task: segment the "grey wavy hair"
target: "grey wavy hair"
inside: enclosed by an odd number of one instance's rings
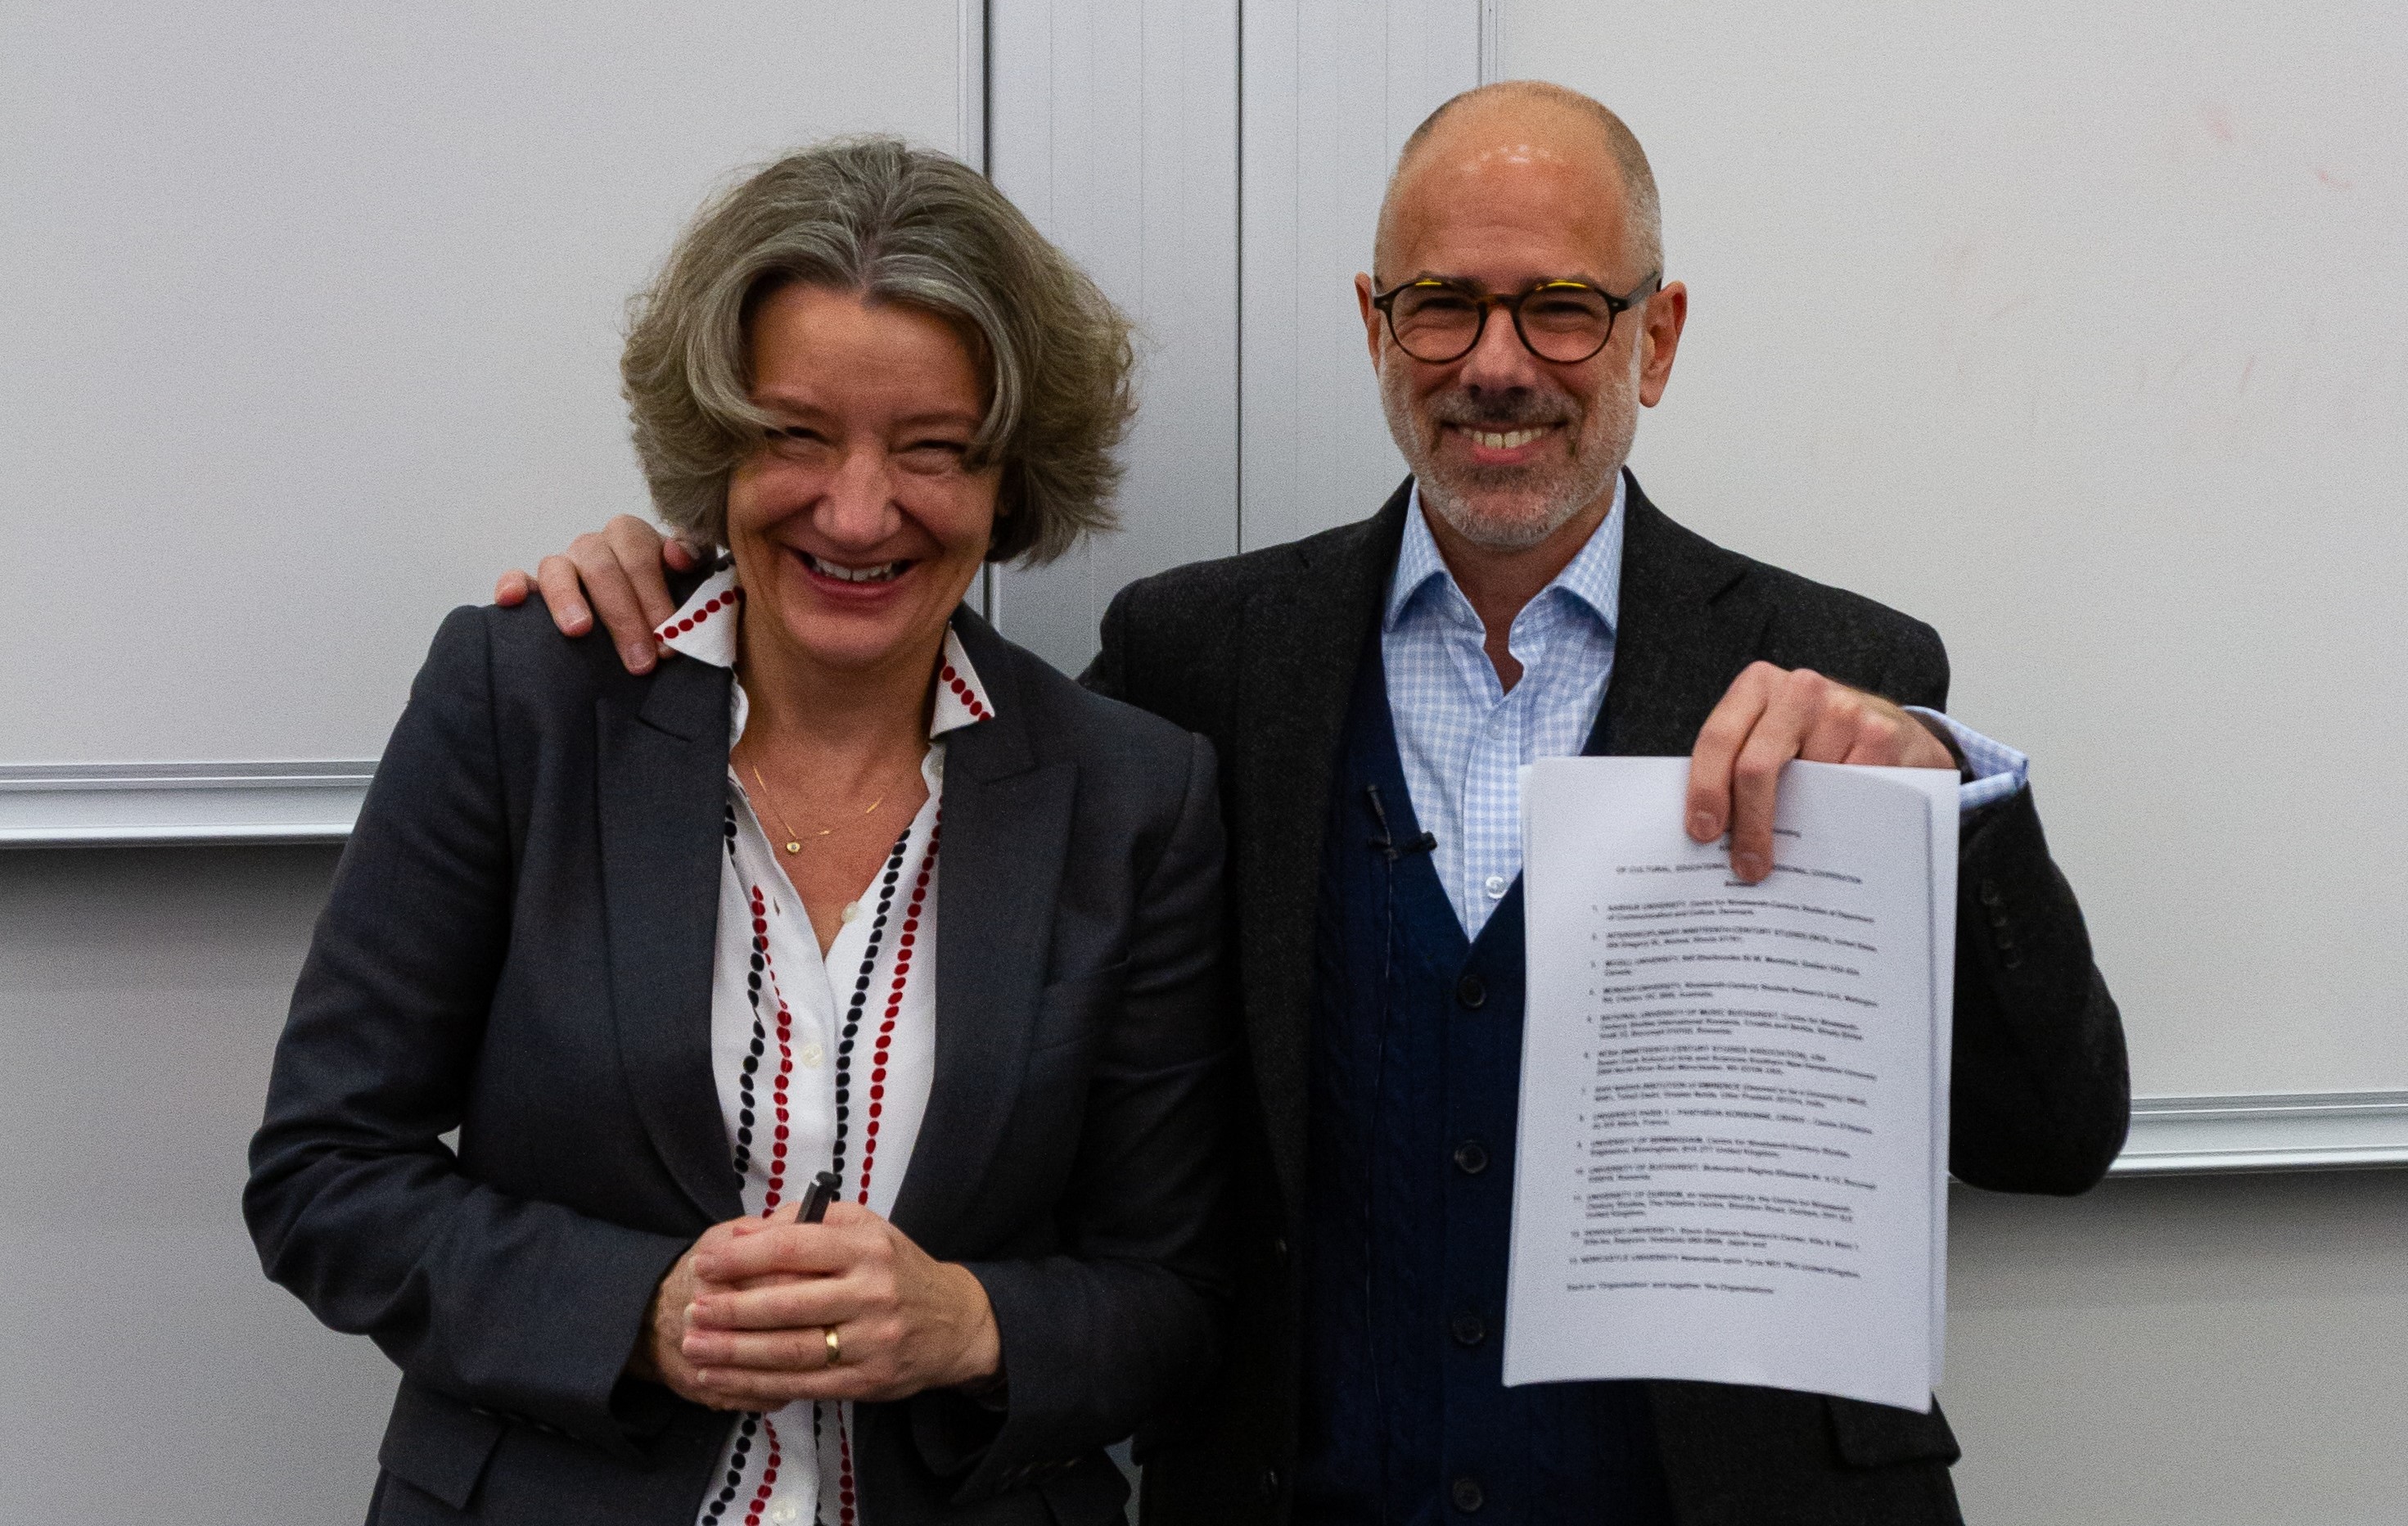
[[[652,286],[634,299],[621,371],[638,454],[659,516],[680,533],[715,544],[726,543],[726,493],[733,468],[758,448],[774,422],[751,401],[746,324],[769,292],[797,281],[911,305],[953,322],[986,374],[988,409],[971,446],[971,467],[1001,466],[998,514],[988,560],[1052,561],[1090,534],[1117,527],[1112,501],[1123,473],[1115,453],[1134,410],[1131,324],[1095,283],[982,176],[953,158],[884,136],[824,140],[775,161],[706,204],[682,235]]]

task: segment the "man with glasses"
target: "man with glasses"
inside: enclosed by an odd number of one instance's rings
[[[1372,519],[1308,540],[1144,579],[1112,601],[1089,684],[1212,737],[1224,768],[1238,972],[1252,1081],[1232,1214],[1243,1248],[1230,1359],[1219,1388],[1141,1443],[1148,1522],[1953,1522],[1955,1443],[1942,1416],[1772,1389],[1663,1382],[1501,1386],[1500,1360],[1520,1045],[1523,957],[1517,768],[1580,752],[1691,756],[1686,829],[1701,842],[1728,831],[1734,873],[1753,883],[1770,872],[1775,778],[1787,759],[1957,769],[1963,781],[1952,1170],[1966,1182],[1999,1189],[2076,1193],[2098,1181],[2121,1144],[2129,1102],[2122,1034],[2070,890],[2049,858],[2019,756],[1943,718],[1948,667],[1936,633],[1906,616],[1716,548],[1667,519],[1624,468],[1640,410],[1663,396],[1686,315],[1686,289],[1664,281],[1656,192],[1639,143],[1603,106],[1558,86],[1484,86],[1440,107],[1402,150],[1357,295],[1389,426],[1413,474]],[[642,641],[641,601],[665,609],[657,538],[630,519],[544,565],[544,593],[566,628],[584,628],[579,571],[623,643]]]

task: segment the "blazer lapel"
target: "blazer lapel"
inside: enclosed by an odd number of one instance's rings
[[[1760,649],[1770,612],[1747,576],[1755,564],[1674,524],[1647,499],[1634,477],[1627,477],[1625,538],[1613,666],[1606,695],[1584,753],[1626,756],[1684,756],[1692,750],[1698,732],[1734,678]]]
[[[639,709],[607,697],[597,703],[599,828],[612,999],[622,1058],[639,1118],[667,1170],[708,1223],[739,1216],[744,1210],[724,1132],[710,1056],[711,1006],[729,735],[729,671],[696,661],[666,663],[646,684]]]
[[[897,1196],[892,1222],[934,1254],[943,1254],[947,1228],[967,1219],[1016,1097],[1049,955],[1052,922],[1071,831],[1078,770],[1068,759],[1040,765],[1027,729],[1032,718],[1020,699],[1016,676],[1023,658],[973,612],[957,613],[954,626],[994,704],[992,717],[951,734],[945,760],[939,859],[941,900],[937,939],[936,1050],[925,1116],[943,1125],[922,1130]]]
[[[1407,482],[1372,520],[1292,545],[1286,574],[1268,576],[1249,600],[1231,759],[1231,870],[1249,1048],[1273,1160],[1292,1210],[1303,1202],[1307,1091],[1321,855],[1337,756],[1351,692],[1399,547],[1411,484]]]

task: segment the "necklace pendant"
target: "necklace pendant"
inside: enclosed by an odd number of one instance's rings
[[[790,855],[798,854],[801,845],[799,842],[790,841],[784,844],[786,852]]]

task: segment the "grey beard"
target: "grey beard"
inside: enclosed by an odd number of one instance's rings
[[[1532,482],[1526,468],[1473,468],[1455,475],[1441,472],[1425,443],[1406,391],[1407,373],[1401,365],[1383,365],[1380,377],[1383,411],[1394,440],[1415,476],[1421,497],[1451,529],[1473,544],[1501,552],[1524,551],[1542,543],[1587,506],[1610,491],[1636,437],[1636,349],[1631,375],[1612,378],[1585,406],[1581,435],[1570,466],[1549,481]],[[1535,512],[1484,511],[1476,499],[1486,493],[1537,488],[1541,496]]]

